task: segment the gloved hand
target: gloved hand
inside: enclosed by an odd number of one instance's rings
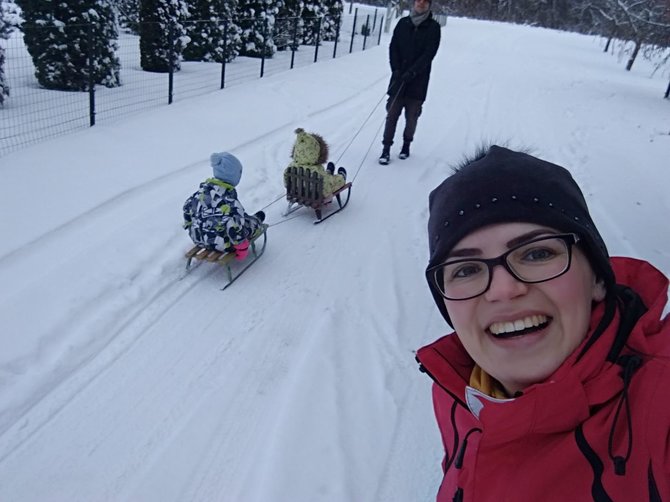
[[[399,92],[401,84],[401,72],[397,70],[392,72],[392,75],[387,89],[387,93],[391,96],[395,96]]]
[[[240,243],[232,246],[237,260],[240,261],[244,260],[248,254],[249,243],[246,239]]]
[[[408,70],[401,75],[401,80],[406,83],[412,80],[416,77],[416,73],[414,71]]]

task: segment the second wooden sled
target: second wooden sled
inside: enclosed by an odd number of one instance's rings
[[[238,267],[233,266],[237,261],[233,252],[223,252],[208,249],[202,246],[197,245],[190,249],[184,256],[187,258],[186,267],[187,272],[193,268],[191,265],[193,260],[215,263],[224,267],[227,273],[228,283],[220,289],[224,290],[228,287],[259,259],[264,252],[267,241],[267,224],[263,224],[253,237],[250,240],[250,248],[249,253],[243,261],[244,267],[239,270],[233,270]],[[262,243],[257,242],[262,237]]]
[[[323,196],[324,179],[322,175],[302,167],[290,166],[286,180],[288,207],[284,214],[288,215],[303,206],[311,208],[315,211],[317,219],[313,224],[318,224],[344,209],[349,201],[352,183],[348,182],[329,196]],[[338,208],[329,212],[323,217],[323,209],[329,206],[335,199],[337,202]]]

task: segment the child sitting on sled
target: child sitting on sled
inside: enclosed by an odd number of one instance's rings
[[[242,260],[247,256],[250,238],[261,228],[265,215],[261,210],[254,215],[247,214],[237,197],[236,187],[240,181],[242,173],[242,164],[235,156],[227,152],[212,154],[210,158],[214,176],[201,183],[199,189],[185,201],[183,208],[184,226],[194,243],[208,249],[223,252],[234,252],[238,260]]]
[[[329,161],[327,169],[322,165],[328,160],[328,146],[324,140],[320,135],[306,132],[301,128],[295,130],[297,137],[292,150],[292,161],[284,172],[284,186],[288,187],[289,170],[293,167],[301,167],[309,171],[319,173],[324,179],[322,196],[325,198],[332,196],[333,193],[344,186],[346,182],[346,171],[342,166],[338,169],[337,174],[334,174],[335,167],[333,163]]]

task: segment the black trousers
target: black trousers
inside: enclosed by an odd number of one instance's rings
[[[398,121],[403,108],[405,112],[405,127],[403,133],[403,142],[410,143],[413,141],[417,125],[418,119],[421,114],[423,101],[416,99],[412,99],[398,96],[396,99],[393,96],[388,99],[386,106],[387,114],[382,144],[386,147],[392,146]]]

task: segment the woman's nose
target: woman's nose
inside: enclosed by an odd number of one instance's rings
[[[490,285],[488,289],[485,293],[485,298],[489,301],[495,301],[508,300],[526,294],[528,290],[528,285],[520,281],[501,265],[496,265],[491,271],[492,276]]]

